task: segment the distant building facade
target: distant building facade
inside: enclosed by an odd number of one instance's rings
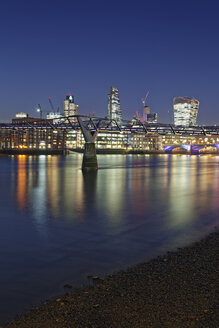
[[[57,112],[48,112],[46,115],[46,119],[51,120],[53,120],[54,123],[58,123],[62,121],[62,119],[63,115],[61,113]]]
[[[74,96],[72,95],[67,95],[65,100],[64,101],[64,116],[78,115],[78,107],[79,107],[74,101]],[[76,118],[72,118],[72,121],[76,121]]]
[[[174,123],[175,125],[186,126],[192,126],[196,125],[198,111],[199,105],[199,101],[193,98],[185,97],[177,97],[173,99],[174,117]]]
[[[111,86],[110,89],[110,93],[108,96],[108,119],[112,119],[116,120],[118,124],[121,124],[122,122],[122,113],[120,105],[120,101],[118,89],[114,87]]]
[[[138,152],[156,151],[167,152],[194,153],[192,154],[212,152],[219,153],[219,131],[218,126],[196,126],[189,128],[181,126],[176,126],[168,124],[148,124],[143,122],[137,117],[133,122],[129,122],[121,129],[109,129],[108,125],[99,129],[96,141],[96,148],[105,151],[122,151],[122,153],[131,152],[133,153]],[[13,149],[72,149],[83,149],[85,142],[82,131],[79,127],[78,123],[54,125],[52,120],[37,118],[26,117],[22,118],[13,118],[12,123],[17,124],[14,126],[9,123],[0,123],[0,150]]]
[[[143,121],[147,121],[149,123],[157,123],[157,113],[151,113],[150,108],[149,106],[144,106],[143,111]]]
[[[157,123],[157,113],[149,113],[147,116],[147,122],[150,123]]]
[[[24,112],[17,112],[15,116],[17,118],[27,118],[28,116],[28,114]]]

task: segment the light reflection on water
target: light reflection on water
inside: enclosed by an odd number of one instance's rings
[[[178,155],[140,156],[106,155],[98,156],[99,172],[92,174],[83,174],[81,169],[82,154],[72,154],[68,156],[0,156],[0,173],[1,177],[0,198],[1,205],[0,226],[0,258],[1,262],[0,279],[1,284],[0,323],[45,298],[64,292],[63,286],[66,281],[76,286],[86,282],[86,275],[91,273],[104,274],[150,258],[170,249],[188,244],[212,230],[217,224],[219,204],[219,156],[196,156]]]

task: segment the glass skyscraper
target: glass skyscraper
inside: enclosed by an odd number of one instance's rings
[[[64,101],[64,116],[68,117],[69,116],[74,115],[78,115],[78,105],[74,102],[74,98],[73,95],[67,95],[65,100]],[[77,121],[77,119],[75,118],[71,118],[72,121]]]
[[[177,97],[173,99],[174,117],[174,123],[175,125],[186,126],[192,126],[196,125],[197,116],[198,112],[199,105],[199,101],[193,98],[185,97]]]
[[[110,93],[108,96],[108,119],[112,119],[116,120],[118,124],[121,124],[122,122],[122,112],[120,106],[120,102],[118,89],[114,87],[111,86],[110,89]]]

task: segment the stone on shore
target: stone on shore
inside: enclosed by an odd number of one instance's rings
[[[168,252],[165,256],[156,258],[147,262],[109,276],[102,283],[72,292],[31,311],[4,326],[4,328],[13,328],[17,327],[28,328],[141,328],[214,328],[218,326],[217,298],[216,294],[218,274],[218,232],[214,232],[203,240],[193,245],[174,252]]]

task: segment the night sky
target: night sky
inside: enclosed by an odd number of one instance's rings
[[[219,82],[219,1],[174,0],[128,1],[88,1],[12,0],[0,0],[0,122],[8,121],[19,111],[26,111],[32,116],[40,116],[36,113],[37,103],[41,104],[43,110],[50,110],[48,95],[53,99],[54,107],[63,109],[63,101],[66,94],[73,93],[81,114],[95,112],[99,116],[105,116],[107,112],[107,96],[111,85],[119,87],[121,106],[124,118],[131,118],[137,110],[142,110],[141,99],[149,89],[150,91],[147,103],[153,112],[158,112],[158,122],[173,122],[172,100],[174,96],[187,96],[194,97],[200,101],[198,124],[219,124],[219,103],[218,94]]]

